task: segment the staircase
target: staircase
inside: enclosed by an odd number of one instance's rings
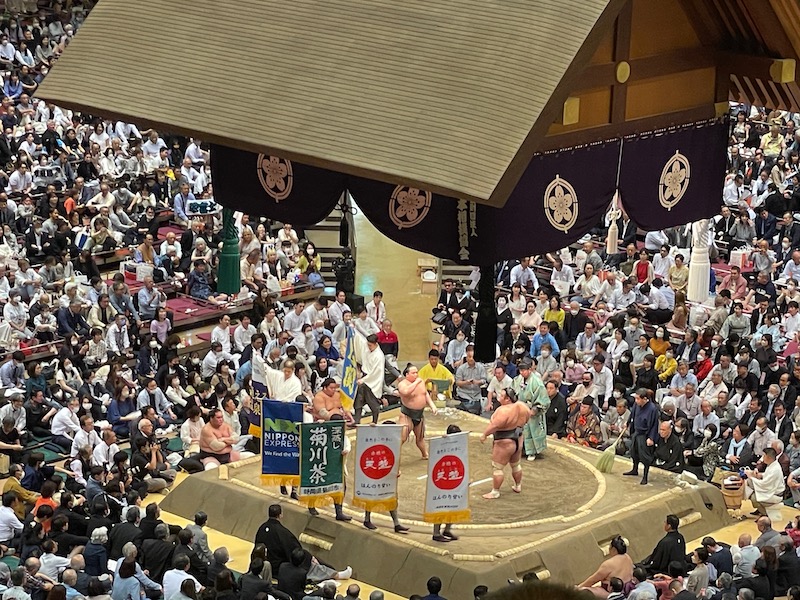
[[[337,207],[322,221],[312,226],[305,227],[305,236],[314,243],[321,260],[321,273],[326,282],[327,286],[335,286],[336,280],[332,268],[332,263],[335,258],[341,256],[342,247],[339,243],[339,235],[342,211]],[[353,258],[357,261],[356,250],[355,229],[353,225],[352,214],[348,214],[347,218],[350,224],[349,231],[350,240],[349,245]]]
[[[469,277],[474,267],[459,265],[452,261],[443,258],[440,262],[440,272],[441,274],[440,281],[448,278],[453,279],[456,284],[461,283],[466,290],[472,283]]]

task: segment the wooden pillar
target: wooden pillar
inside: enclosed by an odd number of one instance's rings
[[[610,123],[625,123],[627,91],[626,83],[630,72],[628,64],[630,57],[631,27],[632,21],[632,0],[628,1],[618,15],[615,26],[613,57],[616,66],[615,73],[615,82],[612,87]]]

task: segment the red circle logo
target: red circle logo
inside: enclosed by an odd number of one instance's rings
[[[458,487],[463,481],[466,475],[464,465],[461,459],[454,455],[447,455],[440,459],[435,465],[432,472],[433,484],[438,488],[444,490],[452,490]]]
[[[383,478],[390,473],[395,463],[395,457],[393,452],[387,445],[377,444],[368,448],[362,453],[360,461],[360,466],[363,473],[371,479],[378,480]]]

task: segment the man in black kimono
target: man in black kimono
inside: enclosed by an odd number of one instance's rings
[[[674,561],[682,563],[686,560],[686,545],[684,537],[678,530],[680,522],[677,515],[671,514],[666,517],[664,525],[665,535],[657,544],[650,556],[643,561],[643,565],[649,574],[663,573],[667,571],[670,563]]]

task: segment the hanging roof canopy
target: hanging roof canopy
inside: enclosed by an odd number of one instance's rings
[[[73,109],[202,137],[208,141],[257,152],[273,153],[302,163],[398,184],[415,185],[437,193],[502,207],[560,108],[606,30],[610,29],[625,0],[402,0],[297,0],[239,0],[227,4],[214,0],[100,0],[36,95]]]
[[[738,1],[739,10],[725,11],[718,0],[443,0],[371,0],[296,0],[239,0],[227,3],[211,0],[100,0],[36,94],[68,108],[198,137],[224,146],[279,156],[308,165],[498,207],[503,207],[535,153],[708,118],[728,111],[728,99],[792,111],[800,110],[796,65],[800,55],[800,5],[794,0]]]

